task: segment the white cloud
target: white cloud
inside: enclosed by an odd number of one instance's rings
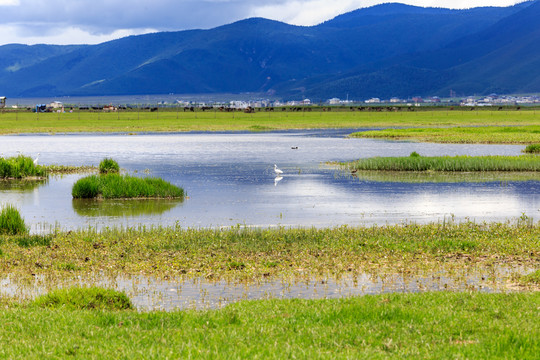
[[[9,39],[9,41],[1,40],[0,45],[11,43],[38,44],[54,44],[59,45],[82,44],[96,44],[132,35],[136,35],[154,32],[158,30],[150,29],[119,29],[107,34],[92,34],[76,27],[56,28],[49,28],[46,34],[37,35],[21,33],[21,29],[16,26],[0,26],[0,33],[5,33],[13,34]]]
[[[19,5],[19,0],[0,0],[0,6],[15,6]]]
[[[255,6],[252,10],[250,16],[263,17],[281,21],[291,24],[308,26],[317,24],[341,14],[357,9],[376,5],[385,2],[400,2],[410,5],[426,7],[440,7],[458,9],[463,9],[482,6],[511,6],[521,1],[517,0],[401,0],[391,1],[371,0],[343,0],[330,2],[326,0],[294,0],[259,6]]]

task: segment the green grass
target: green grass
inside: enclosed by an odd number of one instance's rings
[[[90,287],[86,288],[74,287],[76,288],[60,289],[54,290],[35,299],[32,303],[33,306],[44,308],[60,308],[63,310],[123,310],[132,309],[133,305],[129,299],[124,293],[109,289],[105,289],[97,287]]]
[[[452,157],[448,156],[440,157],[408,156],[410,157],[378,157],[362,159],[341,165],[356,171],[411,171],[462,172],[522,172],[536,172],[540,171],[540,158],[533,156],[456,156]]]
[[[540,325],[538,310],[540,293],[500,294],[441,292],[443,293],[394,294],[327,300],[272,300],[239,302],[220,310],[137,313],[132,311],[48,309],[20,306],[9,306],[0,312],[0,357],[12,359],[75,358],[186,358],[209,359],[391,359],[414,358],[452,359],[537,359],[540,351]]]
[[[486,125],[491,125],[490,120],[486,119],[484,126],[471,127],[471,126],[466,127],[424,128],[388,129],[377,131],[370,131],[351,134],[352,137],[375,138],[379,138],[395,140],[408,140],[425,142],[444,143],[489,143],[512,144],[523,144],[538,143],[540,140],[540,126],[536,125],[522,126],[485,126]]]
[[[529,273],[531,274],[521,276],[518,280],[520,283],[525,284],[533,284],[537,286],[540,286],[540,270],[536,270],[535,272]]]
[[[528,145],[523,151],[523,152],[528,153],[539,154],[540,152],[540,144],[530,144],[532,145]]]
[[[18,210],[13,206],[8,204],[8,205],[2,207],[0,211],[0,234],[11,235],[25,234],[28,231],[26,227],[25,223],[20,214]]]
[[[16,157],[6,158],[0,158],[0,179],[21,179],[31,177],[37,177],[42,178],[47,176],[47,172],[45,167],[39,165],[35,165],[32,158],[21,155]]]
[[[113,173],[99,176],[93,175],[80,179],[73,185],[72,192],[73,198],[97,198],[101,197],[105,199],[124,198],[180,198],[184,197],[184,190],[161,179],[155,178],[140,178],[127,175],[121,175]]]
[[[253,113],[208,111],[185,112],[174,109],[161,109],[157,112],[121,111],[117,113],[79,112],[60,114],[49,113],[41,114],[26,112],[6,112],[0,114],[0,134],[15,133],[55,133],[78,132],[111,132],[134,133],[140,132],[215,131],[237,130],[248,131],[318,128],[363,128],[400,127],[429,127],[500,126],[510,130],[515,126],[521,126],[528,131],[528,126],[540,126],[540,111],[535,110],[509,111],[470,111],[443,109],[421,109],[413,112],[403,111],[394,112],[352,111],[341,109],[333,109],[327,112],[315,107],[309,112],[295,112],[278,110],[271,112],[257,112]],[[532,140],[518,132],[513,133],[512,137],[507,135],[497,138],[505,143],[512,141],[523,143]],[[495,142],[490,136],[481,140],[485,142]],[[540,142],[536,133],[536,140],[528,143]],[[470,141],[477,142],[475,137]]]
[[[99,173],[102,174],[115,173],[119,173],[120,169],[118,163],[114,160],[110,158],[105,158],[100,162],[99,167]]]

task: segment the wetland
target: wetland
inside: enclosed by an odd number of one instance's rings
[[[0,155],[9,156],[40,154],[40,164],[73,170],[54,173],[38,181],[0,181],[0,205],[15,204],[27,225],[28,234],[0,235],[0,304],[4,321],[0,335],[13,332],[19,322],[43,324],[44,317],[56,319],[49,325],[36,325],[35,332],[55,332],[63,341],[48,339],[34,344],[23,335],[5,351],[21,348],[19,354],[37,351],[36,346],[50,346],[56,355],[77,354],[109,354],[119,345],[93,336],[110,337],[139,333],[141,325],[150,331],[138,335],[143,341],[120,351],[125,356],[142,349],[167,357],[168,345],[179,340],[179,324],[192,330],[180,337],[196,336],[199,325],[216,335],[210,342],[193,339],[191,347],[182,349],[183,355],[217,355],[207,348],[227,350],[222,334],[231,332],[255,339],[250,326],[285,328],[285,335],[294,342],[291,355],[303,349],[329,357],[365,354],[397,356],[424,353],[428,348],[471,356],[487,353],[529,357],[538,349],[538,315],[531,306],[538,301],[540,182],[537,171],[413,172],[365,172],[339,168],[333,163],[380,157],[408,157],[413,151],[425,157],[521,157],[524,145],[504,144],[441,144],[348,137],[353,132],[371,130],[366,128],[333,129],[121,134],[33,134],[0,136]],[[108,156],[118,161],[122,172],[136,178],[158,177],[186,190],[187,196],[179,199],[72,199],[72,186]],[[33,299],[57,289],[95,286],[117,290],[127,294],[136,310],[71,310],[35,308]],[[395,333],[378,327],[376,333],[385,338],[359,345],[345,333],[358,334],[358,325],[342,323],[349,316],[395,327]],[[445,330],[431,339],[440,345],[429,347],[410,338],[395,346],[393,338],[408,331],[405,323],[414,325],[422,338],[428,331],[426,321],[436,316]],[[267,352],[279,358],[275,345],[253,342],[245,351]],[[156,341],[155,331],[164,324],[174,331],[162,342]],[[349,350],[332,345],[326,356],[312,341],[349,345]],[[318,329],[325,333],[315,339],[303,332],[296,338],[299,329]],[[505,346],[494,334],[504,327],[509,334]],[[333,313],[324,328],[319,328],[321,314]],[[356,313],[355,308],[376,308],[374,315]],[[493,331],[485,331],[478,318],[488,319]],[[515,341],[526,342],[528,351],[519,353]],[[284,174],[276,176],[273,166],[277,164]],[[458,333],[463,327],[469,330],[469,337]],[[57,322],[66,332],[54,327]]]

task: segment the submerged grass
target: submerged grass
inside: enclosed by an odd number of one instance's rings
[[[33,306],[9,306],[0,312],[0,356],[11,359],[56,358],[180,358],[225,359],[260,358],[271,359],[341,359],[364,358],[377,359],[430,358],[511,359],[537,359],[540,351],[540,331],[538,309],[540,293],[498,294],[438,292],[414,294],[390,294],[326,300],[271,300],[239,302],[219,310],[138,313],[131,311],[102,311],[37,308]]]
[[[126,294],[115,290],[96,287],[74,287],[76,288],[60,289],[54,290],[35,299],[32,303],[33,306],[44,308],[60,308],[63,310],[122,310],[133,309],[133,306]]]
[[[132,176],[110,173],[102,176],[94,175],[80,179],[73,185],[72,192],[73,198],[97,198],[101,197],[105,199],[122,198],[180,198],[184,197],[184,190],[159,178],[140,178]]]
[[[45,167],[38,165],[34,164],[34,160],[26,156],[20,155],[16,157],[6,158],[0,158],[0,179],[21,179],[31,177],[37,177],[42,178],[47,176],[47,171]]]
[[[386,171],[426,171],[449,172],[485,172],[489,171],[510,172],[535,172],[540,171],[540,158],[533,156],[454,156],[434,157],[411,156],[407,157],[378,157],[361,159],[353,162],[342,164],[344,166],[357,171],[365,170]]]

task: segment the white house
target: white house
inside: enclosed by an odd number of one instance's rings
[[[4,108],[6,104],[6,97],[2,96],[1,98],[0,96],[0,108]]]

